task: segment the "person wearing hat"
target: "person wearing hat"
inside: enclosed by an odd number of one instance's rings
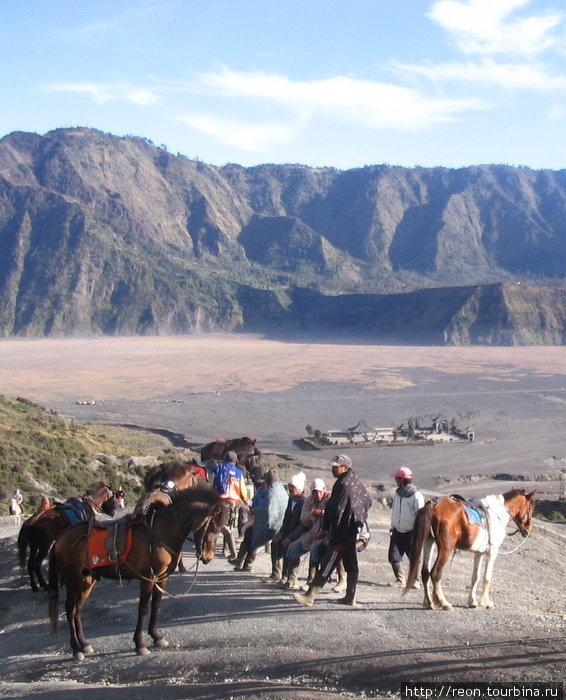
[[[292,594],[296,601],[309,607],[313,605],[315,598],[328,580],[341,559],[344,563],[347,577],[346,595],[337,602],[354,607],[356,603],[356,592],[358,577],[357,543],[363,541],[358,538],[366,523],[372,500],[368,491],[352,468],[352,460],[346,455],[337,455],[332,462],[332,474],[336,478],[331,495],[324,512],[322,529],[327,539],[328,545],[319,569],[305,594]]]
[[[300,517],[300,521],[305,529],[303,533],[288,545],[286,553],[287,567],[287,581],[283,584],[286,588],[293,589],[298,588],[297,578],[301,557],[308,552],[310,552],[313,545],[319,538],[322,528],[322,520],[325,508],[330,496],[330,492],[326,490],[325,482],[320,478],[315,478],[310,485],[311,494],[304,501]],[[317,568],[311,556],[309,564],[308,585],[313,579]]]
[[[227,523],[222,529],[224,540],[224,547],[229,550],[231,558],[236,558],[237,554],[234,537],[232,531],[237,524],[238,511],[241,504],[247,504],[248,498],[247,487],[243,470],[237,464],[237,454],[232,451],[228,451],[223,461],[211,470],[214,476],[213,487],[225,501],[229,510],[229,515]]]
[[[389,585],[397,587],[405,587],[405,578],[402,561],[405,554],[409,557],[415,519],[418,511],[426,504],[423,494],[412,484],[413,472],[407,467],[401,467],[391,475],[395,480],[397,488],[393,497],[391,519],[390,540],[388,555],[388,560],[392,567],[395,577],[395,582]]]
[[[280,583],[287,580],[287,571],[284,571],[285,557],[288,546],[302,534],[305,528],[302,524],[300,518],[304,502],[306,498],[305,487],[306,477],[303,472],[299,472],[290,479],[288,486],[289,498],[280,530],[272,540],[271,547],[272,573],[268,578],[262,580],[265,584]]]

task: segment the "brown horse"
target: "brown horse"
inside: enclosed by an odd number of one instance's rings
[[[153,467],[146,475],[143,482],[146,493],[140,499],[134,509],[134,513],[142,514],[147,512],[150,506],[170,505],[171,501],[170,489],[165,486],[169,482],[173,482],[175,490],[183,490],[195,487],[198,482],[198,478],[194,471],[194,462],[187,462],[176,461]],[[178,571],[182,573],[186,571],[182,558],[182,554],[179,554]]]
[[[424,607],[431,609],[438,608],[451,611],[452,606],[445,597],[441,585],[442,570],[455,549],[471,551],[475,554],[472,581],[468,602],[469,607],[478,607],[477,592],[482,563],[485,557],[485,568],[483,574],[483,589],[479,604],[487,608],[494,607],[490,595],[490,586],[494,564],[500,546],[506,535],[506,527],[510,521],[514,521],[523,537],[527,537],[532,532],[532,519],[535,491],[527,495],[524,490],[515,489],[502,495],[492,495],[481,499],[478,504],[485,514],[485,524],[470,523],[463,501],[452,497],[444,497],[435,503],[430,501],[418,512],[414,527],[410,561],[411,565],[406,585],[405,592],[411,589],[417,578],[419,562],[423,554],[422,576],[424,591]],[[433,557],[436,552],[436,558],[433,565]]]
[[[242,437],[228,440],[219,439],[202,447],[201,452],[201,461],[206,462],[212,459],[218,461],[223,459],[229,451],[234,451],[238,456],[239,462],[256,450],[260,454],[256,447],[256,439],[252,439],[248,437]]]
[[[66,586],[66,611],[71,637],[71,645],[75,659],[80,660],[93,650],[82,631],[81,611],[95,584],[100,578],[119,579],[137,579],[141,582],[137,624],[134,635],[136,650],[140,656],[149,653],[143,642],[143,625],[151,601],[151,610],[148,631],[157,647],[165,647],[169,645],[157,629],[157,620],[164,588],[174,569],[187,534],[193,531],[197,555],[204,564],[209,563],[214,556],[217,537],[227,520],[227,510],[220,497],[210,486],[204,484],[195,488],[174,493],[172,505],[157,510],[152,519],[148,518],[131,529],[131,548],[119,556],[115,563],[95,567],[95,557],[89,557],[89,525],[85,523],[69,529],[58,538],[50,554],[49,567],[49,613],[54,632],[58,634],[58,591],[60,581]],[[96,539],[100,533],[95,525],[90,536]]]
[[[188,462],[175,461],[153,467],[146,475],[143,482],[145,491],[150,492],[160,488],[166,481],[173,481],[179,490],[191,488],[196,484],[196,479],[193,470],[193,464]]]
[[[18,546],[20,565],[23,569],[26,562],[26,555],[29,546],[29,555],[27,559],[27,569],[29,574],[31,587],[34,592],[38,591],[40,586],[46,590],[47,585],[42,573],[41,566],[54,540],[65,530],[80,519],[90,520],[94,518],[97,512],[101,511],[108,515],[113,515],[115,505],[112,491],[104,482],[98,481],[88,487],[83,497],[73,499],[46,509],[42,508],[23,523],[18,536]]]

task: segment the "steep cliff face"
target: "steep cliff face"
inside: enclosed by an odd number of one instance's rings
[[[515,308],[510,317],[512,342],[558,342],[562,320],[545,308],[555,290],[527,292],[526,281],[553,284],[564,277],[566,250],[566,172],[536,171],[499,166],[474,167],[457,170],[374,166],[345,172],[294,165],[266,165],[248,169],[233,164],[219,168],[172,155],[140,138],[120,138],[89,129],[62,129],[41,136],[16,132],[0,140],[0,335],[52,335],[112,333],[184,333],[199,330],[244,328],[252,322],[273,326],[274,318],[297,327],[320,327],[321,320],[305,312],[304,303],[290,303],[294,288],[310,288],[319,295],[320,309],[329,309],[326,321],[342,327],[344,318],[336,319],[337,309],[353,320],[360,311],[360,298],[373,292],[380,326],[396,332],[414,327],[407,315],[398,316],[397,296],[384,301],[388,293],[433,286],[481,286],[482,292],[465,293],[467,301],[452,314],[453,301],[463,293],[436,291],[435,306],[446,305],[442,318],[451,320],[428,329],[429,342],[508,342],[504,331],[490,332],[502,308]],[[487,284],[506,280],[524,283],[500,288],[498,305],[488,299]],[[270,295],[273,318],[264,312],[264,292]],[[427,289],[411,303],[427,303]],[[526,330],[521,334],[515,328],[520,322]],[[369,328],[367,318],[357,329]]]

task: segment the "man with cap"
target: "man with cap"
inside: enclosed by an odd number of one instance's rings
[[[287,588],[293,589],[298,588],[297,577],[301,556],[310,551],[313,544],[319,537],[322,530],[322,519],[326,505],[330,497],[322,478],[315,478],[310,484],[311,493],[303,503],[300,520],[305,529],[302,535],[289,544],[286,551],[287,569],[287,581],[283,585]],[[311,561],[309,565],[309,571],[307,583],[311,582],[316,572],[316,568]]]
[[[272,541],[271,546],[272,572],[270,577],[263,579],[264,583],[279,583],[288,576],[283,570],[285,554],[289,545],[302,535],[306,528],[301,522],[302,507],[306,499],[305,488],[306,476],[302,471],[292,476],[288,485],[289,497],[281,528]]]
[[[407,467],[401,467],[392,474],[397,486],[392,503],[390,538],[388,557],[395,576],[395,582],[390,585],[397,587],[405,587],[405,582],[402,561],[404,555],[409,556],[411,547],[412,534],[417,513],[425,504],[424,495],[412,484],[413,472]]]
[[[337,455],[332,462],[332,474],[336,479],[323,518],[323,531],[327,537],[328,545],[319,569],[305,594],[293,594],[296,601],[310,607],[341,559],[343,561],[347,576],[347,586],[346,595],[337,602],[354,607],[356,603],[356,592],[358,577],[357,542],[362,542],[359,537],[366,523],[372,502],[369,492],[352,469],[352,461],[347,455]]]

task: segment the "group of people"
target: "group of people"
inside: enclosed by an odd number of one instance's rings
[[[237,454],[229,451],[224,459],[210,468],[213,486],[227,502],[230,514],[228,522],[223,531],[225,548],[229,553],[229,562],[237,572],[250,572],[260,549],[270,544],[272,575],[262,580],[267,584],[279,585],[291,590],[296,601],[306,606],[312,606],[318,594],[336,572],[339,580],[334,590],[346,593],[338,602],[355,607],[358,579],[358,554],[367,546],[370,536],[368,516],[372,501],[369,491],[352,468],[352,460],[346,455],[336,455],[331,463],[334,484],[329,490],[322,478],[313,479],[307,491],[305,475],[302,471],[291,476],[286,490],[280,480],[277,470],[271,469],[253,483],[247,472],[239,467]],[[416,515],[425,502],[424,495],[412,484],[413,474],[407,467],[402,467],[393,474],[397,487],[393,498],[388,558],[395,577],[394,586],[404,586],[403,557],[410,554],[411,537]],[[309,559],[307,583],[300,592],[298,575],[301,559],[308,554]],[[237,554],[234,533],[237,527],[242,538]],[[245,523],[237,518],[243,511],[248,517]]]

